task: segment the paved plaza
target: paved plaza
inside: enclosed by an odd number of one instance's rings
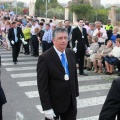
[[[43,120],[44,118],[44,113],[40,104],[39,96],[37,88],[36,73],[36,66],[38,58],[27,55],[27,56],[22,53],[20,53],[18,59],[18,63],[15,65],[13,64],[11,51],[6,51],[5,49],[1,48],[0,49],[1,60],[2,70],[1,68],[2,74],[1,80],[2,82],[2,86],[5,92],[7,99],[7,104],[4,105],[3,110],[3,120],[16,120],[16,113],[19,112],[24,115],[24,119],[22,120]],[[109,76],[102,74],[96,74],[92,72],[94,71],[85,71],[90,76],[82,76],[78,75],[80,99],[78,109],[77,120],[98,120],[98,116],[105,100],[107,94],[109,90],[113,79],[118,77],[117,76],[116,74]],[[40,52],[41,54],[41,49]]]

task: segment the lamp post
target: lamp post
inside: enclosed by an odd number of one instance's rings
[[[16,16],[17,14],[17,0],[15,1],[16,3]]]
[[[46,23],[47,21],[47,10],[48,4],[47,0],[46,1]]]

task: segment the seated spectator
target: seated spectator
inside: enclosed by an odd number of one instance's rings
[[[90,51],[89,49],[88,53],[90,56],[91,57],[87,57],[87,70],[91,70],[92,66],[91,62],[93,61],[95,54],[99,48],[99,44],[97,43],[98,41],[98,37],[92,37],[92,44],[90,46]]]
[[[113,72],[114,65],[118,65],[119,68],[118,62],[120,61],[120,38],[117,38],[116,41],[116,45],[113,49],[109,54],[108,56],[104,57],[106,67],[107,71],[106,74],[110,75],[114,73]]]
[[[120,34],[118,34],[119,28],[116,26],[115,26],[112,33],[108,38],[106,41],[106,43],[109,39],[110,40],[113,42],[113,46],[114,46],[117,38],[120,38]]]
[[[109,54],[112,50],[112,42],[110,39],[107,43],[107,45],[103,45],[98,49],[96,54],[95,55],[95,59],[93,59],[94,72],[97,73],[97,71],[100,75],[102,72],[102,63],[103,57],[104,57]],[[98,68],[99,66],[99,70]]]

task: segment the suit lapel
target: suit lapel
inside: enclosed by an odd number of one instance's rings
[[[65,72],[64,67],[63,67],[59,57],[57,53],[56,52],[52,46],[51,51],[51,52],[53,59],[53,61],[64,74],[65,74]]]

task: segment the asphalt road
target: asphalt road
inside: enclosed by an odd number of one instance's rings
[[[42,110],[36,84],[36,68],[37,60],[38,58],[27,55],[27,56],[21,53],[19,56],[17,65],[12,64],[12,55],[11,51],[8,51],[2,48],[0,48],[0,52],[2,64],[2,69],[1,67],[2,74],[1,78],[2,82],[2,86],[5,92],[7,98],[7,102],[8,103],[3,106],[3,120],[16,120],[16,115],[21,117],[22,118],[24,116],[23,120],[43,120],[44,118],[44,114]],[[96,74],[92,72],[94,71],[84,71],[90,75],[85,77],[78,75],[79,84],[80,92],[80,98],[79,102],[77,120],[97,120],[102,106],[105,100],[107,94],[111,85],[112,81],[117,75],[108,76],[103,74]]]

